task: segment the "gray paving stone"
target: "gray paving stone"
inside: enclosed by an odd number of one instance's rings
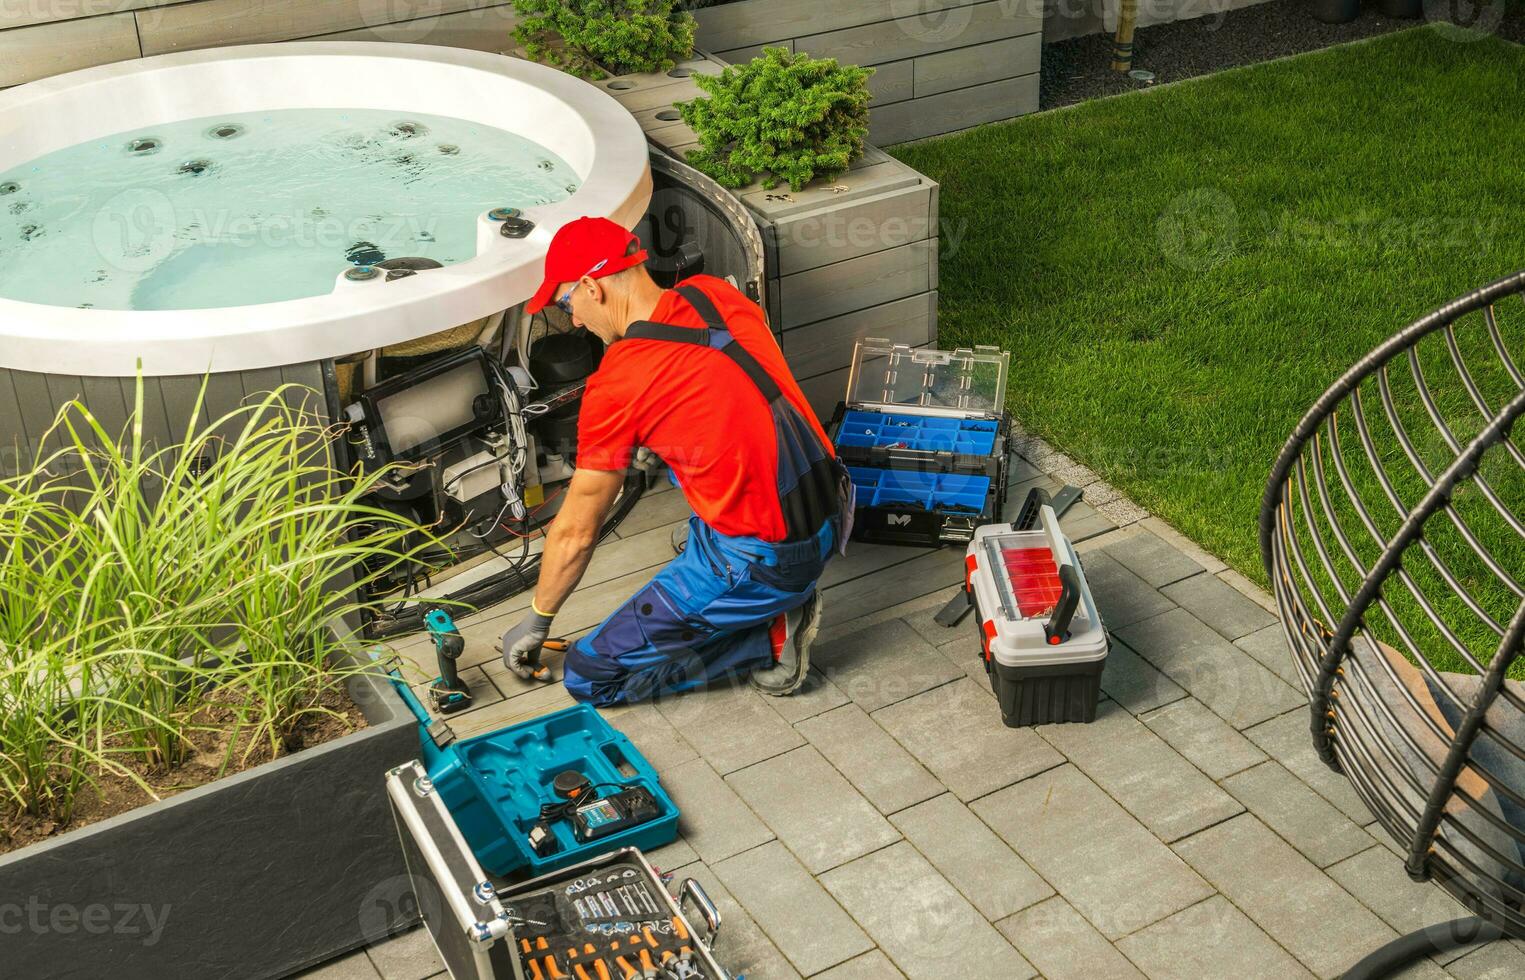
[[[649,703],[598,709],[600,713],[611,725],[631,739],[638,751],[660,772],[698,757],[696,750],[666,719],[654,705]]]
[[[735,856],[712,867],[715,872],[782,953],[805,977],[825,970],[873,948],[873,943],[801,864],[783,845],[775,841]]]
[[[1244,731],[1255,744],[1356,822],[1365,824],[1373,818],[1344,775],[1334,772],[1320,760],[1313,745],[1309,729],[1309,715],[1307,710],[1296,710]]]
[[[1451,974],[1431,960],[1423,959],[1390,975],[1386,980],[1451,980]]]
[[[1304,690],[1303,683],[1288,645],[1283,628],[1279,622],[1252,632],[1235,640],[1235,645],[1244,650],[1296,690]]]
[[[446,969],[427,930],[420,927],[382,943],[369,947],[366,952],[382,980],[420,980],[437,975]]]
[[[966,677],[878,711],[872,717],[937,777],[945,786],[966,802],[1061,763],[1062,757],[1030,729],[1009,729],[1003,725],[998,707]]]
[[[996,923],[998,928],[1047,980],[1143,980],[1143,975],[1078,912],[1061,897],[1057,896]]]
[[[1032,778],[975,802],[971,808],[1109,939],[1116,939],[1206,898],[1213,890],[1149,831],[1073,766],[1066,765]]]
[[[988,919],[995,921],[1052,896],[1055,891],[1040,877],[955,796],[947,793],[893,815],[890,820],[920,852]]]
[[[1101,683],[1102,691],[1135,714],[1141,714],[1186,697],[1186,692],[1177,684],[1113,636],[1105,663]]]
[[[946,980],[951,977],[1029,978],[1035,974],[1030,965],[909,843],[901,842],[822,875],[822,883],[877,942],[879,946],[911,980]]]
[[[1244,729],[1306,703],[1306,698],[1184,609],[1175,609],[1119,630],[1120,637],[1134,650],[1237,729]]]
[[[901,974],[881,951],[876,949],[817,976],[814,980],[886,980],[886,978],[904,978]]]
[[[1102,622],[1112,631],[1174,608],[1175,603],[1122,565],[1104,549],[1099,552],[1089,552],[1081,555],[1081,564],[1096,603]]]
[[[1150,712],[1140,718],[1146,725],[1212,779],[1218,780],[1253,766],[1267,759],[1265,753],[1194,698],[1185,698]]]
[[[1158,588],[1203,571],[1200,564],[1150,531],[1140,530],[1120,541],[1105,548],[1106,552],[1151,587]]]
[[[937,591],[963,579],[963,551],[951,548],[943,548],[921,554],[914,558],[834,585],[826,590],[822,619],[824,626],[834,626]],[[895,549],[903,554],[906,549]]]
[[[974,638],[965,634],[964,639],[954,640],[939,647],[938,652],[948,658],[977,687],[994,699],[997,693],[990,689],[990,674],[985,673],[985,661],[978,646],[974,642]],[[968,630],[968,619],[960,624]]]
[[[1226,779],[1221,784],[1249,810],[1317,866],[1325,868],[1371,847],[1372,837],[1276,761],[1267,762]]]
[[[694,878],[716,905],[722,919],[722,927],[712,951],[717,959],[732,975],[783,980],[799,980],[800,975],[747,911],[732,895],[712,869],[705,864],[696,864],[687,868],[670,883],[670,890],[675,893],[685,878]]]
[[[1395,932],[1251,814],[1244,814],[1174,845],[1175,850],[1222,893],[1312,971],[1323,978],[1335,976],[1374,949],[1397,937]]]
[[[889,814],[944,793],[943,785],[857,705],[847,704],[799,723],[796,727],[881,813]]]
[[[1219,894],[1120,940],[1117,946],[1153,980],[1198,980],[1205,977],[1233,977],[1237,980],[1290,980],[1297,977],[1308,978],[1312,975],[1241,912]]]
[[[1241,812],[1244,808],[1171,747],[1115,702],[1101,703],[1092,724],[1057,724],[1038,727],[1038,733],[1163,841],[1174,841]]]
[[[681,834],[675,840],[659,848],[645,852],[645,856],[653,866],[665,872],[684,867],[700,860],[699,855]]]
[[[621,539],[628,539],[655,528],[662,528],[680,521],[686,521],[693,513],[682,493],[661,493],[643,496],[629,515],[622,521],[618,530]],[[671,556],[670,542],[667,555]]]
[[[812,661],[843,694],[869,712],[908,698],[958,677],[961,673],[908,625],[898,618],[813,647]]]
[[[848,698],[817,669],[811,669],[807,674],[805,684],[794,693],[784,697],[767,697],[766,702],[782,717],[792,725],[850,702]]]
[[[1277,622],[1276,618],[1230,585],[1215,576],[1202,574],[1190,577],[1163,588],[1163,593],[1225,638],[1233,640]]]
[[[962,578],[955,584],[894,607],[890,611],[896,613],[896,618],[902,619],[933,646],[939,646],[960,635],[973,636],[973,631],[968,618],[955,627],[945,627],[935,622],[935,617],[947,604],[950,599],[963,594]]]
[[[743,681],[662,698],[655,703],[662,715],[717,772],[724,774],[781,754],[804,744],[804,740],[780,714]]]
[[[812,873],[818,874],[899,840],[900,835],[827,761],[813,746],[805,747],[726,776],[727,781]]]
[[[1403,869],[1402,862],[1384,847],[1374,847],[1327,868],[1329,875],[1400,934],[1405,934],[1439,923],[1467,916],[1467,911],[1436,884],[1413,882]],[[1441,963],[1458,958],[1457,950],[1434,957]]]
[[[1525,975],[1525,954],[1514,942],[1500,941],[1473,948],[1463,956],[1447,964],[1447,972],[1458,980],[1516,980]]]
[[[680,827],[684,840],[707,862],[716,862],[773,839],[774,834],[715,772],[702,758],[675,767],[663,774],[663,784],[681,810]]]
[[[1156,516],[1148,516],[1141,521],[1139,525],[1153,533],[1163,541],[1202,566],[1205,571],[1215,574],[1228,568],[1222,560],[1207,552],[1172,526]]]
[[[359,950],[321,965],[298,975],[302,980],[380,980],[380,975],[368,957],[365,950]]]

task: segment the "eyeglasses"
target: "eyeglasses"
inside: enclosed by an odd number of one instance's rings
[[[599,271],[608,264],[608,258],[600,261],[575,281],[570,289],[560,298],[556,301],[555,305],[570,317],[572,314],[571,299],[577,285],[581,280]]]

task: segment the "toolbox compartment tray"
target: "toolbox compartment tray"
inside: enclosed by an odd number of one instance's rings
[[[854,539],[868,542],[933,547],[949,542],[968,542],[978,527],[996,520],[1004,503],[1004,487],[999,481],[976,475],[858,467],[848,467],[857,497],[853,534]]]
[[[865,410],[840,403],[827,429],[840,459],[849,466],[977,475],[1005,482],[1008,458],[1009,422],[1007,416],[963,418]]]

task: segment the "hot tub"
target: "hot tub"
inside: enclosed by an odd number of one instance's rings
[[[315,110],[339,114],[347,127],[381,119],[394,128],[380,143],[420,136],[424,120],[511,135],[545,151],[543,163],[572,172],[562,193],[532,193],[504,179],[501,198],[466,216],[472,227],[451,226],[457,244],[444,266],[413,275],[376,275],[364,240],[335,251],[328,288],[289,288],[292,298],[251,302],[243,281],[228,284],[236,303],[206,302],[219,290],[178,291],[172,277],[204,275],[216,268],[214,251],[182,257],[180,241],[145,243],[186,267],[180,273],[153,271],[153,289],[107,291],[98,303],[70,303],[88,292],[85,285],[39,302],[23,289],[0,286],[0,439],[6,471],[29,453],[61,404],[78,395],[109,426],[126,418],[138,374],[145,378],[145,419],[151,432],[157,417],[182,426],[203,374],[210,373],[206,413],[216,415],[253,393],[290,381],[335,393],[334,363],[510,312],[509,320],[538,283],[545,249],[557,227],[580,215],[602,215],[634,228],[646,212],[653,187],[646,142],[632,115],[596,87],[552,69],[513,58],[454,48],[366,42],[311,42],[236,47],[172,54],[69,73],[0,93],[0,175],[21,173],[21,179],[0,178],[0,208],[49,206],[54,200],[25,201],[30,164],[41,182],[49,156],[97,142],[108,165],[118,153],[123,167],[147,152],[190,182],[220,164],[219,146],[153,145],[157,135],[209,120],[205,138],[237,146],[245,128]],[[130,198],[117,214],[82,196],[97,237],[133,233],[139,210]],[[99,248],[79,260],[110,277],[141,251]],[[278,248],[247,274],[287,287]],[[54,228],[12,222],[11,235],[42,238]],[[37,275],[13,254],[11,275]],[[450,154],[454,144],[431,141],[428,153]],[[54,248],[54,263],[72,262],[71,248]],[[132,308],[144,294],[155,308]]]

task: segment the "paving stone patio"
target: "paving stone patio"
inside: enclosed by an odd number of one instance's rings
[[[1400,933],[1465,913],[1437,887],[1409,882],[1392,848],[1343,779],[1319,763],[1308,739],[1305,700],[1267,597],[1058,453],[1027,442],[1036,465],[1017,457],[1011,507],[1034,485],[1058,489],[1057,472],[1097,487],[1098,507],[1080,503],[1065,516],[1113,639],[1096,723],[1007,730],[986,682],[968,622],[948,631],[931,620],[962,579],[962,552],[857,546],[826,575],[826,619],[808,689],[781,701],[729,686],[605,713],[649,758],[684,811],[679,841],[651,854],[653,864],[704,884],[726,918],[716,954],[733,973],[753,980],[923,978],[1264,978],[1331,977]],[[587,580],[557,622],[560,629],[585,631],[670,558],[669,532],[687,513],[681,497],[666,489],[650,495],[597,555]],[[571,704],[561,687],[529,688],[500,668],[491,642],[528,604],[523,596],[463,623],[480,705],[450,722],[462,735],[489,730]],[[423,980],[442,971],[425,934],[415,930],[308,973],[324,980]],[[1501,980],[1525,975],[1525,945],[1506,941],[1416,967],[1403,976]],[[414,643],[401,651],[430,660]]]

